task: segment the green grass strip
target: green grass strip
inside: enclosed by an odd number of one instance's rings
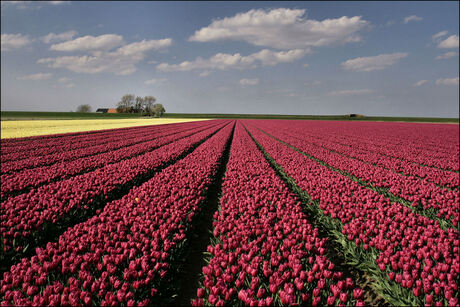
[[[273,114],[247,114],[213,113],[167,113],[162,114],[164,118],[212,118],[235,119],[274,119],[297,120],[329,120],[352,121],[374,121],[397,122],[428,122],[451,123],[459,123],[459,118],[414,117],[394,117],[374,116],[352,117],[348,115],[295,115]],[[73,119],[96,118],[137,118],[142,117],[141,114],[135,113],[131,114],[127,113],[96,113],[60,112],[6,111],[0,111],[1,120],[37,119]]]

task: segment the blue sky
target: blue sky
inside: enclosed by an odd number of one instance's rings
[[[152,95],[170,112],[191,113],[310,114],[336,114],[359,113],[369,115],[459,117],[459,2],[189,2],[126,2],[1,1],[1,110],[60,111],[74,111],[79,104],[88,103],[94,108],[114,107],[123,95],[129,93],[141,96]]]

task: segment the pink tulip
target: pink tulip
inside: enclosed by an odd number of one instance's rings
[[[362,298],[363,292],[363,290],[359,288],[355,288],[354,290],[353,288],[353,296],[355,299],[359,299]]]
[[[205,290],[202,288],[198,288],[197,291],[197,297],[199,298],[203,298],[205,294]]]

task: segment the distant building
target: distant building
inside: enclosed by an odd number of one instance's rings
[[[353,114],[348,114],[348,118],[349,117],[361,118],[365,116],[361,114],[355,114],[351,113]]]
[[[108,108],[99,108],[95,111],[98,113],[118,113],[117,110],[118,109]]]

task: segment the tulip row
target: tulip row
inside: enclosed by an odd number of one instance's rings
[[[348,145],[337,143],[325,142],[322,145],[318,145],[330,150],[346,156],[355,159],[396,172],[404,176],[413,176],[423,181],[436,184],[441,188],[458,189],[459,183],[459,173],[442,170],[437,168],[423,167],[423,166],[406,161],[385,156],[375,152],[371,152],[358,148],[354,148],[353,144]]]
[[[94,135],[108,133],[121,129],[125,130],[141,128],[139,127],[129,127],[127,128],[118,128],[106,129],[91,131],[72,132],[56,134],[48,135],[40,135],[21,138],[10,138],[2,140],[2,142],[4,141],[5,146],[10,147],[17,146],[21,146],[30,142],[39,141],[47,142],[51,142],[59,140],[63,140],[68,141],[74,139],[90,137]]]
[[[458,209],[458,204],[460,201],[460,195],[458,191],[452,191],[440,188],[434,184],[426,181],[421,181],[414,177],[409,177],[401,175],[381,167],[372,165],[355,159],[351,159],[319,146],[312,144],[307,138],[303,138],[298,135],[294,137],[287,133],[278,131],[267,125],[260,124],[261,129],[271,134],[275,137],[287,143],[305,153],[309,156],[326,164],[334,169],[356,178],[375,187],[387,189],[388,193],[399,197],[412,204],[413,207],[421,206],[420,210],[434,209],[437,217],[444,219],[455,227],[458,225],[460,216]],[[427,215],[430,216],[429,210]]]
[[[246,126],[255,139],[294,183],[299,188],[312,200],[311,207],[317,207],[321,214],[338,225],[341,233],[335,234],[344,244],[355,243],[358,250],[353,255],[362,255],[367,264],[359,264],[356,259],[349,259],[350,263],[367,266],[369,274],[381,283],[389,285],[390,291],[384,287],[380,289],[381,295],[392,301],[391,304],[427,304],[458,305],[458,284],[460,258],[459,253],[459,232],[451,228],[445,231],[441,229],[439,223],[414,213],[408,208],[400,204],[391,202],[374,191],[364,188],[346,177],[310,159],[268,136],[253,126],[261,125],[261,122],[247,121]],[[343,253],[349,255],[353,254],[349,249]],[[394,295],[397,293],[404,293],[404,295]]]
[[[374,151],[367,151],[361,147],[366,145],[357,142],[355,143],[351,140],[349,140],[349,145],[342,144],[338,143],[334,144],[334,149],[351,157],[355,158],[387,168],[403,174],[407,176],[415,176],[419,178],[436,184],[442,187],[447,187],[452,189],[458,189],[459,185],[459,172],[453,172],[430,167],[425,167],[415,163],[400,159],[393,158],[386,156]]]
[[[97,134],[86,136],[85,139],[76,140],[70,140],[66,137],[56,140],[51,145],[44,141],[32,141],[21,146],[17,146],[12,148],[4,146],[2,139],[2,174],[16,169],[8,164],[12,164],[20,169],[46,165],[59,161],[64,161],[78,158],[80,154],[82,156],[103,152],[108,147],[112,147],[116,149],[120,142],[126,142],[136,137],[143,136],[154,136],[169,131],[173,131],[202,124],[202,123],[189,124],[182,124],[175,127],[168,126],[155,129],[152,126],[148,127],[135,127],[138,129],[129,128],[129,130],[124,128],[119,131],[112,131],[101,134]],[[42,146],[39,146],[38,142],[43,142]],[[8,149],[10,153],[5,154]],[[124,146],[130,145],[128,142]],[[92,151],[87,153],[88,149]]]
[[[351,123],[347,122],[323,122],[317,121],[313,122],[303,121],[299,121],[289,126],[290,130],[319,135],[324,138],[337,140],[347,144],[349,144],[387,156],[422,165],[457,172],[459,171],[459,134],[458,125],[421,124],[360,122]],[[279,127],[280,121],[272,123]],[[338,130],[341,134],[336,134]]]
[[[163,170],[141,186],[131,189],[129,193],[122,198],[109,203],[99,215],[73,227],[61,235],[57,243],[48,243],[45,248],[37,248],[34,256],[26,258],[6,272],[0,282],[0,299],[3,305],[89,305],[112,306],[116,305],[145,306],[156,302],[161,295],[161,291],[168,279],[168,272],[174,269],[174,262],[185,245],[186,237],[198,215],[207,190],[218,167],[226,146],[228,149],[233,123],[222,129],[198,147],[188,156]]]
[[[59,145],[55,145],[50,148],[55,149],[48,154],[34,156],[31,154],[18,160],[14,160],[2,163],[1,174],[19,171],[24,169],[44,166],[59,162],[71,161],[76,159],[101,153],[136,144],[145,140],[149,140],[161,136],[175,133],[196,127],[200,127],[206,125],[206,123],[190,123],[188,124],[180,124],[176,127],[170,127],[154,126],[158,129],[151,128],[147,130],[144,126],[136,130],[131,130],[128,132],[123,131],[119,136],[117,132],[112,132],[108,135],[101,136],[97,135],[101,139],[94,143],[96,136],[93,136],[93,141],[83,142],[74,145],[63,142]]]
[[[18,160],[26,158],[30,156],[38,156],[58,152],[64,152],[67,150],[72,150],[106,143],[107,138],[118,138],[120,135],[114,131],[102,131],[104,132],[75,136],[69,136],[66,134],[51,138],[45,139],[31,140],[31,138],[21,138],[21,142],[17,144],[11,145],[7,143],[8,139],[4,141],[2,139],[2,154],[1,158],[3,162]],[[118,133],[130,135],[135,131],[143,130],[144,132],[152,129],[147,129],[144,127],[136,127],[137,129],[130,128],[129,129],[123,129]],[[55,146],[57,151],[51,151]]]
[[[108,130],[87,131],[71,133],[56,134],[50,135],[42,135],[20,138],[14,138],[2,139],[2,146],[4,150],[1,154],[3,155],[11,153],[17,150],[32,150],[43,147],[59,145],[60,142],[72,142],[79,143],[77,142],[88,140],[99,135],[110,135],[116,129],[106,129]],[[122,130],[126,131],[135,129],[140,127],[130,127]],[[34,145],[34,147],[30,147],[30,144]]]
[[[9,161],[2,164],[1,174],[5,174],[17,172],[25,169],[29,169],[51,165],[60,162],[70,162],[82,158],[108,152],[117,149],[134,145],[160,137],[177,133],[186,130],[187,128],[181,129],[162,129],[139,133],[139,132],[131,134],[123,134],[120,138],[115,135],[108,137],[101,144],[93,145],[91,144],[85,147],[67,150],[67,148],[63,151],[61,147],[57,147],[58,152],[45,155],[31,156],[24,159]]]
[[[27,169],[17,173],[0,175],[0,178],[3,183],[1,187],[0,198],[3,199],[11,195],[16,195],[22,193],[25,189],[36,188],[45,184],[61,180],[87,172],[124,160],[132,158],[196,133],[213,126],[208,124],[199,126],[196,128],[189,127],[186,131],[178,130],[173,132],[169,131],[164,134],[158,134],[154,137],[152,135],[134,138],[126,142],[119,142],[125,145],[121,149],[107,150],[103,153],[89,156],[71,161],[62,162],[38,168]],[[138,143],[129,147],[129,143]],[[111,146],[101,145],[110,148]],[[41,160],[40,157],[36,160]]]
[[[283,131],[288,133],[292,136],[300,137],[303,141],[308,142],[347,156],[356,159],[386,168],[405,175],[418,177],[421,179],[429,181],[445,187],[458,189],[459,183],[459,173],[429,167],[425,167],[408,161],[390,157],[382,154],[381,152],[369,149],[372,145],[369,141],[365,141],[355,137],[347,138],[343,136],[331,135],[322,133],[316,134],[313,132],[297,129],[293,129],[280,125],[273,125],[272,123],[271,128],[276,127],[277,131]]]
[[[13,138],[3,139],[2,142],[5,148],[17,148],[22,146],[26,146],[25,149],[29,148],[29,144],[33,144],[38,147],[59,146],[62,142],[66,143],[73,142],[77,144],[81,142],[85,142],[103,135],[109,136],[116,132],[123,133],[133,131],[149,131],[153,129],[155,130],[155,126],[133,126],[135,127],[116,128],[87,131],[65,133],[48,135],[42,135],[18,138]],[[164,128],[173,127],[179,124],[165,124],[159,125],[159,128]],[[187,124],[186,122],[181,124]]]
[[[88,173],[46,185],[26,193],[8,199],[1,204],[1,216],[0,229],[2,250],[0,252],[1,258],[10,258],[6,255],[16,254],[19,256],[29,244],[48,241],[49,231],[54,237],[60,233],[55,228],[65,229],[69,226],[85,219],[92,215],[109,201],[118,198],[128,190],[148,179],[157,171],[185,155],[224,126],[229,125],[229,121],[220,121],[220,126],[212,127],[193,135],[189,136],[137,157],[112,164]]]
[[[196,298],[192,301],[193,305],[209,304],[218,306],[243,304],[252,306],[306,304],[315,306],[330,304],[364,305],[362,289],[356,287],[352,278],[345,278],[342,272],[334,269],[334,265],[326,256],[326,239],[318,237],[318,229],[312,227],[305,217],[299,201],[276,174],[239,122],[236,127],[229,160],[223,183],[222,195],[219,212],[215,212],[213,238],[216,243],[206,248],[210,255],[209,264],[202,268],[202,287],[198,288]]]

